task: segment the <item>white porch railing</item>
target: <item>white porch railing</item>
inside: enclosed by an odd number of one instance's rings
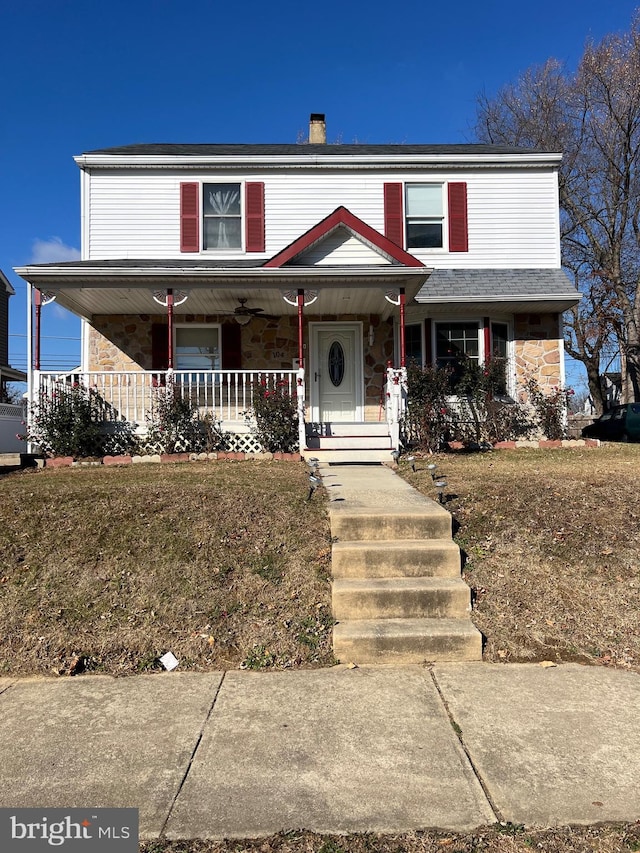
[[[301,383],[298,370],[237,370],[191,371],[146,371],[117,372],[101,371],[67,373],[65,374],[41,371],[34,374],[34,403],[41,391],[49,395],[77,383],[95,392],[103,408],[102,415],[104,421],[126,421],[141,427],[145,426],[159,392],[170,381],[181,396],[196,403],[202,415],[208,414],[223,423],[244,422],[253,406],[254,389],[258,384],[275,382],[285,387],[290,395],[304,394],[304,378]]]
[[[388,367],[386,378],[386,416],[390,434],[392,447],[397,450],[400,446],[400,432],[401,422],[406,409],[407,387],[407,372],[405,367],[399,368]]]

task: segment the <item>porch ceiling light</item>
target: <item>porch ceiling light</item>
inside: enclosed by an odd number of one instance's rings
[[[242,326],[247,325],[251,319],[251,315],[247,314],[234,314],[236,322]]]

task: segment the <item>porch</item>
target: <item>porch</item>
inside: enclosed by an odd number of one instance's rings
[[[230,449],[249,453],[263,450],[256,435],[255,400],[258,387],[276,387],[294,402],[297,410],[299,451],[303,457],[315,456],[324,461],[390,461],[392,452],[400,446],[400,423],[404,412],[406,392],[406,371],[388,366],[376,420],[311,420],[305,369],[251,370],[178,370],[80,371],[68,373],[34,370],[31,403],[33,408],[41,399],[54,400],[75,387],[90,391],[95,419],[103,424],[107,431],[117,424],[129,424],[136,435],[144,436],[167,387],[194,406],[200,418],[211,418],[228,435]]]

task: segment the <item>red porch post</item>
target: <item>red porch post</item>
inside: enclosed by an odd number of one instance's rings
[[[400,287],[399,294],[400,318],[400,367],[403,368],[406,366],[406,354],[405,331],[405,304],[406,302],[405,289]]]
[[[42,295],[40,290],[36,288],[34,290],[35,316],[35,331],[34,354],[33,368],[40,371],[41,355],[41,348],[40,344],[41,340],[41,321],[42,299]]]
[[[168,359],[167,361],[168,369],[173,370],[173,331],[174,311],[173,313],[174,303],[173,291],[170,287],[167,291],[167,305],[168,327]]]
[[[490,361],[491,357],[491,336],[490,317],[484,317],[483,320],[484,349],[484,363],[486,364]]]
[[[304,368],[304,354],[303,331],[303,319],[304,297],[304,289],[298,289],[297,297],[298,319],[298,359],[300,368]]]

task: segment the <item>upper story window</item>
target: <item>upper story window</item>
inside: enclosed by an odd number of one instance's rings
[[[264,182],[184,182],[180,184],[180,252],[196,252],[205,250],[259,252],[265,252],[265,221]]]
[[[410,251],[417,249],[445,249],[449,252],[469,252],[467,205],[467,182],[428,183],[424,182],[390,182],[383,185],[384,214],[384,235],[397,245]]]
[[[216,183],[204,183],[203,188],[203,249],[217,249],[242,248],[242,218],[240,184]]]
[[[443,184],[407,184],[405,188],[406,236],[406,245],[408,249],[415,248],[443,248],[443,224],[444,220],[443,203]]]

